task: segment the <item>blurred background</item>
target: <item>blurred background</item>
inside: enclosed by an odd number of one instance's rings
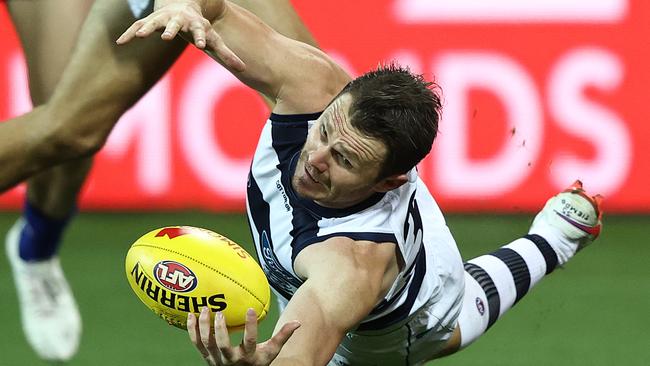
[[[472,347],[436,365],[646,365],[650,355],[650,280],[649,258],[650,215],[650,125],[647,120],[650,50],[650,3],[643,0],[488,1],[370,0],[316,2],[293,0],[294,5],[323,48],[355,76],[381,63],[396,60],[441,85],[444,105],[439,137],[429,157],[418,168],[443,210],[465,260],[486,253],[525,233],[533,216],[546,199],[580,177],[589,191],[606,196],[604,232],[597,243],[545,280]],[[166,325],[139,303],[127,285],[122,262],[129,245],[142,234],[165,225],[194,225],[218,231],[253,251],[244,213],[244,184],[257,136],[269,112],[260,99],[204,55],[190,48],[171,72],[118,123],[104,149],[100,152],[80,200],[80,213],[66,234],[61,258],[84,317],[84,334],[79,354],[69,365],[147,365],[156,363],[201,364],[201,360],[181,331]],[[3,3],[0,7],[0,121],[31,109],[23,55]],[[23,339],[14,288],[3,250],[0,254],[0,365],[41,365]],[[23,185],[0,195],[0,233],[6,232],[18,216],[24,195]],[[263,324],[264,335],[270,334],[276,309]]]

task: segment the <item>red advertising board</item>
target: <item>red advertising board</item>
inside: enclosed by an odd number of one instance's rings
[[[590,191],[605,194],[608,212],[650,212],[650,125],[645,120],[647,114],[650,54],[650,2],[642,0],[483,0],[432,1],[428,0],[368,0],[319,2],[295,0],[294,4],[324,49],[356,76],[384,61],[396,60],[440,84],[443,92],[444,107],[439,136],[429,157],[420,166],[421,175],[445,211],[536,211],[547,197],[580,177]],[[99,154],[80,203],[83,209],[155,209],[204,208],[212,210],[241,210],[244,206],[245,179],[258,134],[268,112],[256,94],[244,87],[215,63],[195,49],[187,51],[170,73],[118,123],[104,149]],[[23,59],[6,10],[0,10],[0,119],[4,120],[30,108]],[[19,187],[0,196],[0,208],[18,207],[25,187]]]

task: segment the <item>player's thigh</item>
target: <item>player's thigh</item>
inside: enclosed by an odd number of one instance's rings
[[[280,33],[288,37],[311,45],[317,47],[317,43],[315,39],[309,31],[295,10],[290,0],[231,0],[235,3],[254,13],[275,30]]]
[[[152,85],[156,83],[171,66],[187,46],[185,41],[178,39],[168,42],[163,41],[156,37],[135,40],[129,44],[121,46],[116,45],[115,41],[136,19],[130,5],[134,1],[116,0],[96,0],[84,25],[69,68],[66,73],[56,93],[57,103],[59,94],[66,96],[63,105],[90,95],[92,101],[98,99],[94,93],[99,93],[105,97],[101,100],[109,99],[117,101],[131,100],[133,102],[141,97]]]
[[[168,42],[163,41],[158,37],[150,37],[146,39],[138,39],[126,45],[118,46],[114,41],[136,20],[126,0],[96,0],[90,11],[81,31],[78,42],[70,61],[55,91],[47,105],[47,112],[52,122],[45,136],[51,141],[58,141],[60,146],[65,146],[56,151],[38,146],[33,147],[43,155],[47,156],[48,162],[55,160],[59,162],[82,156],[89,156],[101,148],[112,128],[123,113],[135,104],[167,71],[186,47],[187,43],[180,39]],[[64,158],[61,153],[68,154]]]
[[[10,14],[22,44],[28,67],[31,94],[34,105],[39,105],[46,102],[56,86],[74,48],[79,32],[93,0],[9,0],[7,3]]]

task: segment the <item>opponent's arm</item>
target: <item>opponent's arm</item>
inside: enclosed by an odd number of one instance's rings
[[[318,49],[286,37],[275,31],[250,12],[230,2],[222,0],[200,0],[203,5],[199,6],[194,0],[178,0],[173,3],[162,7],[147,17],[136,22],[117,40],[119,44],[125,43],[136,37],[147,37],[157,30],[164,29],[162,39],[172,39],[181,31],[190,31],[195,38],[199,28],[205,31],[206,52],[223,65],[246,84],[277,102],[274,112],[281,113],[300,113],[320,111],[332,100],[351,78],[330,58]]]
[[[294,266],[297,274],[307,279],[294,295],[276,325],[275,333],[280,331],[293,320],[298,320],[301,325],[283,347],[272,365],[325,365],[333,356],[334,352],[346,333],[364,319],[387,292],[398,273],[398,269],[395,244],[389,243],[356,242],[346,238],[332,238],[322,243],[308,246],[296,258]]]

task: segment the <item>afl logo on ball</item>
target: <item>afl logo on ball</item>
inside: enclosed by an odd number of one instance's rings
[[[156,279],[163,287],[176,292],[188,292],[194,289],[197,285],[197,280],[195,275],[189,268],[182,264],[174,261],[162,261],[154,266],[153,274]]]

